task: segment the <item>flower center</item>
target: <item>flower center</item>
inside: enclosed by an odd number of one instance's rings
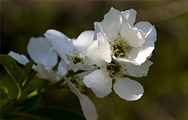
[[[76,51],[76,50],[75,48],[73,52],[69,51],[71,52],[69,53],[73,55],[68,56],[69,61],[72,63],[76,64],[80,63],[84,63],[84,61],[82,57],[81,58],[81,54],[83,57],[83,53],[81,51],[80,53]]]
[[[121,66],[119,64],[114,61],[113,61],[107,65],[107,71],[108,71],[110,76],[113,77],[120,72]]]
[[[122,42],[122,40],[119,40],[117,39],[113,41],[110,45],[110,47],[112,51],[112,55],[113,55],[117,58],[126,58],[126,56],[130,51],[131,47],[130,49],[130,46],[127,45],[126,42]]]
[[[84,85],[83,81],[82,80],[79,76],[75,75],[71,77],[70,80],[75,86],[76,87],[81,91],[79,92],[85,92]]]
[[[75,56],[76,57],[72,57],[72,62],[75,64],[79,63],[83,63],[83,59],[79,57]]]

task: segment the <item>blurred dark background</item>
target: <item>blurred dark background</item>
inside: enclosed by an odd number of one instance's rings
[[[1,9],[0,8],[1,16],[1,21],[0,25],[1,33],[1,43],[0,50],[1,54],[6,54],[11,50],[25,55],[29,57],[26,48],[30,37],[38,37],[43,35],[45,31],[51,28],[59,30],[71,38],[76,38],[83,30],[94,30],[93,22],[98,21],[102,21],[105,14],[113,7],[121,11],[122,11],[132,8],[137,11],[137,15],[136,22],[143,21],[148,21],[156,27],[158,33],[157,38],[156,47],[153,53],[151,60],[154,64],[151,66],[147,77],[139,78],[134,78],[137,80],[144,86],[145,92],[143,96],[140,100],[132,102],[128,102],[118,97],[114,92],[103,99],[96,98],[94,94],[89,89],[87,93],[95,104],[99,115],[99,120],[188,120],[188,0],[150,0],[144,1],[140,0],[136,1],[128,1],[124,0],[118,1],[113,0],[107,1],[93,0],[77,1],[70,0],[60,1],[56,0],[40,1],[18,1],[14,0],[10,1],[6,1],[0,1]],[[60,90],[55,90],[44,94],[40,105],[47,105],[64,107],[80,114],[82,113],[78,99],[69,90],[64,89]],[[1,65],[1,80],[10,79]]]

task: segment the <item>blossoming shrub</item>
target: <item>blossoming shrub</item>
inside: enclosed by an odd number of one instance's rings
[[[134,101],[140,99],[144,93],[144,89],[141,84],[129,77],[142,77],[147,75],[150,66],[153,64],[150,60],[156,39],[157,34],[155,27],[148,22],[139,22],[135,24],[136,15],[136,11],[132,9],[120,12],[112,7],[109,12],[106,14],[101,22],[95,22],[94,30],[86,31],[82,32],[77,38],[71,38],[56,30],[52,29],[48,30],[44,33],[44,37],[40,37],[36,38],[32,37],[28,43],[27,50],[31,59],[30,61],[26,56],[11,51],[8,55],[0,55],[0,62],[5,68],[16,84],[18,91],[16,98],[9,100],[2,108],[3,112],[2,113],[4,119],[8,118],[12,115],[7,111],[14,107],[18,112],[13,113],[13,115],[24,115],[28,117],[35,118],[36,116],[45,118],[56,119],[57,115],[47,115],[54,113],[46,111],[45,115],[41,114],[39,110],[58,111],[66,114],[57,118],[60,119],[81,119],[94,120],[98,120],[98,113],[93,103],[87,95],[85,95],[85,91],[87,88],[91,88],[95,95],[100,98],[103,98],[112,92],[112,88],[119,97],[127,101]],[[22,110],[29,106],[19,106],[30,104],[31,101],[37,101],[40,95],[49,90],[56,89],[58,88],[69,88],[78,97],[83,113],[84,117],[83,117],[69,111],[59,108],[43,108],[31,110],[25,112]],[[30,89],[27,91],[30,83],[36,79],[36,77],[48,82],[44,82],[34,89]],[[3,99],[8,99],[9,94],[7,88],[1,86],[1,92],[3,96]],[[13,59],[15,59],[20,64],[24,66],[23,69],[19,67]]]

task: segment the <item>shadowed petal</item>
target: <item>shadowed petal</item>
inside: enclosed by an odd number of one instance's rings
[[[97,34],[101,32],[101,27],[100,22],[96,22],[94,23],[95,33],[94,31],[94,36],[93,40],[97,40]]]
[[[83,94],[82,95],[82,99],[80,99],[80,102],[83,112],[84,115],[87,120],[97,120],[98,116],[96,109],[93,103],[89,98],[89,97]]]
[[[57,78],[60,79],[65,75],[67,74],[68,70],[64,68],[66,67],[63,66],[63,62],[60,61],[58,65],[57,71],[58,69],[57,74]]]
[[[106,39],[105,36],[104,36],[100,33],[98,33],[98,48],[101,58],[107,62],[110,63],[112,59],[111,56],[111,51],[109,43]]]
[[[73,93],[78,97],[81,105],[82,110],[84,115],[87,120],[97,120],[98,116],[96,109],[93,103],[89,98],[89,97],[83,94],[81,94],[81,92],[74,86],[70,80],[66,79],[66,81],[68,84],[68,85]]]
[[[148,22],[139,22],[134,26],[140,29],[144,32],[146,36],[145,37],[146,43],[147,41],[151,41],[155,42],[157,38],[157,34],[156,30],[153,25],[152,25]]]
[[[87,61],[91,64],[95,64],[99,66],[105,65],[107,63],[101,58],[98,48],[98,40],[96,40],[92,42],[88,47],[86,54],[86,61]]]
[[[108,41],[112,41],[115,40],[118,35],[118,34],[120,31],[120,26],[122,22],[123,17],[121,13],[119,13],[121,12],[113,8],[111,8],[109,12],[106,14],[105,15],[103,21],[101,23],[101,30],[104,34],[105,33],[106,36]]]
[[[73,40],[73,43],[78,52],[82,52],[83,54],[84,57],[86,52],[88,45],[89,47],[89,43],[90,45],[93,40],[94,32],[95,31],[86,31],[82,32],[78,37],[77,40]]]
[[[27,64],[29,62],[28,58],[24,55],[16,53],[12,51],[11,51],[7,54],[13,58],[19,63],[23,65]]]
[[[32,37],[29,42],[27,48],[27,50],[30,56],[36,63],[45,65],[46,66],[55,66],[57,63],[57,55],[53,48],[52,47],[46,40],[46,39],[42,37],[34,38]]]
[[[154,49],[154,43],[151,41],[146,42],[143,46],[144,47],[138,48],[133,48],[129,54],[128,55],[130,59],[131,60],[135,61],[135,64],[136,62],[139,66],[140,65],[145,62],[147,58],[151,55]]]
[[[46,79],[52,81],[53,82],[54,81],[58,81],[57,77],[56,79],[56,74],[54,70],[53,72],[53,70],[50,66],[49,68],[45,66],[42,64],[37,64],[37,66],[33,69],[37,72],[37,76],[40,78]]]
[[[126,22],[130,24],[132,27],[135,21],[137,12],[133,9],[130,9],[128,10],[120,12],[124,15],[125,19],[126,17]]]
[[[102,98],[106,96],[111,93],[112,89],[111,91],[112,85],[112,80],[109,76],[107,71],[101,70],[95,70],[95,71],[86,76],[85,76],[83,81],[85,85],[89,88],[91,88],[93,92],[94,92],[96,96]]]
[[[138,29],[130,26],[129,24],[125,23],[124,23],[121,28],[120,34],[123,41],[125,41],[127,44],[128,45],[135,48],[139,47],[143,47],[142,46],[145,42],[144,37],[144,33]]]
[[[121,62],[130,63],[135,65],[139,65],[139,64],[132,60],[124,58],[117,58],[114,56],[112,56],[114,60],[119,61],[117,62]]]
[[[147,61],[140,65],[137,65],[126,63],[126,66],[122,68],[127,70],[124,71],[124,74],[135,77],[140,77],[147,76],[149,69],[149,67],[154,63],[150,62],[152,61],[146,60]]]
[[[67,55],[72,55],[74,48],[72,41],[70,41],[68,37],[62,33],[56,30],[51,29],[47,31],[46,32],[44,35],[45,37],[56,51],[63,60],[68,64],[70,63],[66,56]]]
[[[116,94],[118,94],[121,98],[126,100],[129,101],[134,101],[140,99],[144,92],[142,85],[136,81],[132,80],[128,78],[117,78],[117,81],[115,82],[113,87]]]
[[[65,79],[71,91],[80,99],[82,99],[82,94],[81,93],[73,84],[69,79]]]

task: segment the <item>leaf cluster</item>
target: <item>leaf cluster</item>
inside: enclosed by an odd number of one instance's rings
[[[0,55],[0,64],[2,64],[11,78],[12,79],[1,79],[0,82],[1,82],[0,87],[0,102],[1,100],[0,108],[1,116],[0,114],[0,119],[5,119],[5,120],[21,118],[24,117],[32,119],[43,120],[57,120],[61,119],[70,120],[82,120],[86,119],[82,116],[68,110],[62,108],[54,107],[38,107],[36,106],[40,103],[42,94],[47,91],[59,88],[67,88],[66,84],[64,83],[64,79],[54,83],[52,83],[46,80],[38,78],[36,75],[37,74],[32,68],[34,64],[32,61],[26,64],[25,66],[21,67],[18,65],[14,59],[7,55]],[[68,77],[77,74],[72,71],[71,71],[65,76]]]

